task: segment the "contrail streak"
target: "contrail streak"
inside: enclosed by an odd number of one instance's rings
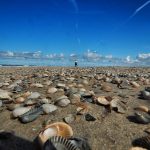
[[[76,1],[77,0],[68,0],[71,2],[75,9],[75,12],[78,13],[79,9],[78,10],[78,5]]]
[[[134,11],[134,13],[129,17],[128,22],[130,20],[140,11],[150,3],[150,0],[149,0],[146,2]]]

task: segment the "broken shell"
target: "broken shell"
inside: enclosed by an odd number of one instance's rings
[[[65,138],[69,138],[69,137],[73,136],[73,131],[71,127],[67,124],[63,122],[57,122],[46,126],[44,130],[41,132],[40,133],[38,137],[40,144],[43,145],[50,137],[57,136],[61,136]]]
[[[110,103],[106,98],[105,96],[99,96],[97,99],[97,103],[103,105],[109,105]]]
[[[134,109],[138,111],[142,111],[148,113],[149,111],[148,107],[144,106],[140,106],[135,108]]]
[[[28,91],[26,92],[21,96],[25,98],[26,98],[31,95],[31,92]]]

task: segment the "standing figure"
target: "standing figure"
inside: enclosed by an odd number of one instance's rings
[[[78,65],[77,63],[78,63],[76,59],[75,62],[75,67],[79,66]]]

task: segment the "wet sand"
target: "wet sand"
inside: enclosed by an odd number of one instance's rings
[[[84,85],[83,88],[88,91],[93,91],[96,97],[103,95],[104,96],[118,96],[120,100],[124,102],[127,109],[124,114],[120,114],[113,110],[105,118],[101,118],[104,111],[104,106],[91,103],[87,104],[92,108],[88,111],[97,119],[94,121],[86,121],[83,119],[76,120],[69,124],[72,128],[74,132],[74,136],[81,137],[86,137],[91,145],[92,150],[127,150],[132,147],[132,141],[137,138],[142,136],[147,135],[144,130],[149,127],[149,124],[143,125],[134,121],[133,116],[135,111],[134,108],[142,105],[147,106],[150,110],[150,101],[139,98],[139,93],[147,87],[150,86],[150,84],[146,85],[140,80],[143,75],[145,79],[150,79],[150,68],[138,68],[116,67],[83,68],[42,67],[16,67],[8,68],[2,67],[0,70],[0,83],[8,83],[9,85],[4,85],[0,87],[1,89],[13,92],[7,87],[16,81],[21,80],[25,81],[23,88],[20,92],[16,93],[13,93],[12,99],[19,93],[22,93],[26,91],[35,92],[39,92],[43,98],[46,97],[52,101],[56,98],[64,94],[64,91],[60,91],[53,94],[47,94],[47,89],[52,86],[55,87],[57,83],[65,83],[67,87],[69,84],[76,83],[80,83],[84,79],[88,81],[88,84]],[[77,106],[70,104],[63,108],[59,107],[57,111],[54,113],[46,115],[42,115],[34,121],[26,124],[21,123],[18,119],[12,119],[11,117],[12,111],[7,110],[7,106],[11,104],[6,104],[1,107],[0,118],[0,130],[11,131],[15,131],[15,136],[28,140],[18,144],[10,148],[12,149],[26,150],[33,149],[37,149],[33,144],[32,146],[32,141],[37,137],[42,127],[44,121],[50,120],[51,123],[59,121],[63,121],[63,118],[68,114],[75,114]],[[106,81],[106,76],[109,80],[113,78],[113,76],[118,76],[122,80],[136,81],[140,86],[136,88],[130,85],[126,86],[122,85],[122,88],[118,88],[116,84],[111,83],[110,81]],[[112,91],[108,92],[101,89],[101,84],[103,84],[106,83],[112,87]],[[29,86],[33,83],[39,83],[43,85],[43,88]],[[47,85],[43,84],[47,81],[52,81],[52,85]],[[67,80],[71,77],[75,78],[73,81]],[[12,139],[11,143],[16,143],[16,141]],[[7,146],[9,150],[9,148],[11,147]],[[0,141],[4,139],[0,139]]]

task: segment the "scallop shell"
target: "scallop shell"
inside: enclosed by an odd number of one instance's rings
[[[47,140],[48,139],[53,136],[61,136],[67,138],[71,137],[72,135],[73,137],[73,131],[71,127],[67,124],[63,122],[57,122],[46,126],[44,130],[41,132],[40,133],[38,138],[40,143],[43,145]]]
[[[138,111],[142,111],[148,113],[149,112],[149,108],[145,106],[141,106],[134,108],[134,109]]]
[[[54,149],[59,150],[79,150],[71,141],[67,139],[60,136],[55,136],[46,141],[43,147],[44,150],[50,150]]]

